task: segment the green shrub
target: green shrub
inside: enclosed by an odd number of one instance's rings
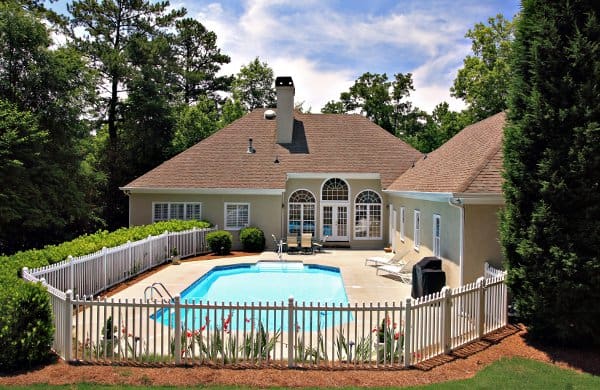
[[[217,231],[208,233],[206,237],[207,243],[213,252],[219,255],[225,255],[230,253],[233,238],[231,234],[226,231],[221,230]]]
[[[245,251],[254,252],[262,252],[265,247],[265,239],[264,232],[260,229],[256,227],[245,227],[240,232],[240,240]]]
[[[25,369],[46,361],[51,357],[50,350],[52,345],[54,330],[49,296],[44,287],[39,284],[28,283],[15,278],[6,288],[4,277],[0,279],[5,286],[0,295],[0,306],[2,310],[0,317],[0,372],[8,372],[18,369]]]

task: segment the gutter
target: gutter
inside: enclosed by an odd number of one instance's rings
[[[459,209],[460,216],[459,229],[459,267],[460,271],[459,276],[459,285],[462,286],[464,277],[464,202],[461,198],[455,197],[448,197],[448,204],[451,206]]]

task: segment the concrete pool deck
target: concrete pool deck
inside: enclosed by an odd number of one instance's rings
[[[340,268],[350,305],[380,303],[404,302],[405,298],[410,297],[411,286],[389,276],[376,275],[376,267],[365,265],[365,258],[373,256],[383,256],[384,252],[380,250],[364,250],[328,249],[323,252],[310,255],[295,254],[293,255],[283,254],[283,260],[326,265]],[[278,260],[277,254],[271,251],[267,251],[260,254],[245,256],[218,258],[207,260],[199,260],[187,259],[178,265],[170,265],[150,275],[130,286],[112,295],[111,298],[120,299],[144,298],[144,290],[153,283],[161,282],[172,295],[178,294],[187,287],[215,266],[245,263],[254,263],[260,260]]]

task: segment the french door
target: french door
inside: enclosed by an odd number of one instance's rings
[[[322,205],[321,216],[322,236],[329,236],[327,240],[334,241],[349,241],[349,234],[348,230],[349,205],[345,203],[343,204],[332,204]]]

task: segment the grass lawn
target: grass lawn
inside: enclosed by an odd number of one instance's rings
[[[444,390],[449,389],[600,389],[600,376],[594,376],[556,367],[551,365],[533,360],[518,358],[500,360],[479,372],[474,378],[431,385],[412,387],[406,389],[440,389]],[[110,389],[142,389],[148,387],[137,387],[118,385],[113,386],[86,384],[58,386],[35,385],[16,388],[25,389],[89,389],[93,390]],[[214,386],[210,389],[246,389],[247,387]],[[176,387],[152,387],[156,389],[176,389]],[[0,387],[0,389],[15,389],[11,387]],[[193,387],[199,389],[205,389],[208,387]]]

